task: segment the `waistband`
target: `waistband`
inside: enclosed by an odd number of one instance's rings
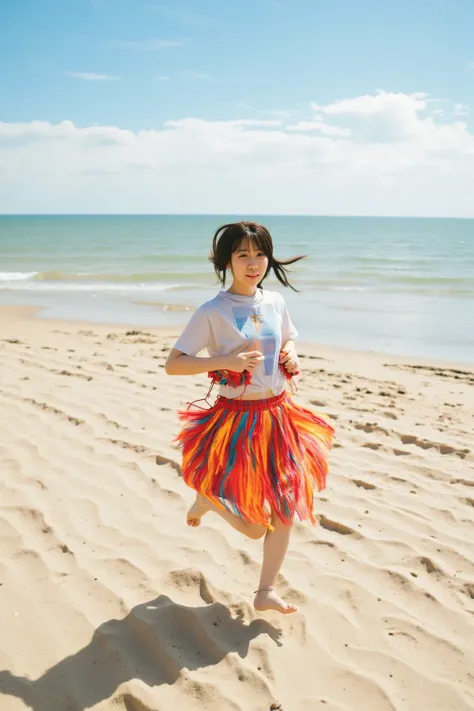
[[[280,405],[288,399],[288,394],[285,389],[283,392],[276,396],[269,398],[257,400],[249,400],[233,398],[233,399],[222,396],[218,396],[215,403],[215,407],[221,407],[227,410],[234,411],[256,411],[265,410]]]

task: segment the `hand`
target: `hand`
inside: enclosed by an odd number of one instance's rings
[[[298,357],[294,343],[287,343],[284,347],[280,352],[279,363],[283,365],[290,374],[295,373],[299,370],[299,361]]]
[[[254,343],[240,346],[229,354],[225,359],[225,368],[229,370],[242,373],[245,369],[251,372],[264,360],[263,354],[257,350],[249,350],[255,346],[255,341]]]

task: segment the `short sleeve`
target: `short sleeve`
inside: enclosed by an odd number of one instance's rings
[[[298,336],[298,332],[292,321],[290,316],[283,296],[281,296],[282,322],[282,343],[285,344],[289,340],[295,340]]]
[[[194,356],[207,347],[211,339],[211,330],[209,318],[206,312],[200,307],[190,319],[181,335],[174,345],[174,349],[178,350],[187,355]]]

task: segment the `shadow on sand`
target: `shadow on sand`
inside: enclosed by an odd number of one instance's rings
[[[0,670],[0,694],[18,697],[33,711],[82,711],[110,698],[119,686],[128,680],[139,679],[150,687],[176,682],[183,667],[192,670],[217,664],[230,652],[237,652],[242,658],[247,656],[250,642],[261,634],[267,634],[278,645],[280,633],[266,621],[259,619],[246,624],[240,616],[232,617],[229,609],[221,603],[214,603],[200,607],[188,607],[176,603],[167,596],[162,595],[152,601],[138,605],[123,619],[111,619],[97,629],[88,645],[56,664],[35,680],[11,674],[8,670]],[[0,696],[0,708],[7,709],[9,704],[5,697]]]

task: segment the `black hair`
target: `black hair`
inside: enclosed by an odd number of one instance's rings
[[[256,248],[262,251],[268,259],[268,269],[257,287],[262,288],[262,283],[272,269],[280,282],[285,286],[297,291],[290,283],[288,277],[289,271],[286,267],[308,256],[302,255],[285,260],[277,260],[273,253],[273,242],[269,231],[264,226],[254,222],[242,221],[221,226],[214,235],[211,254],[209,258],[214,265],[214,269],[221,284],[225,287],[226,271],[231,262],[232,255],[239,247],[244,240],[250,240],[255,244]]]

